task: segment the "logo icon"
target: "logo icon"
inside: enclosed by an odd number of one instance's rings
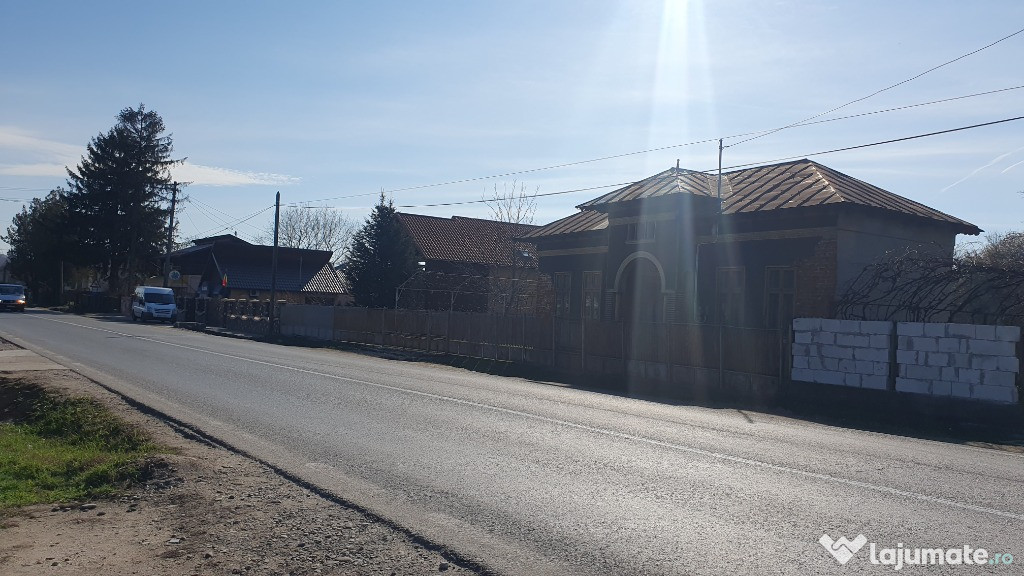
[[[847,539],[844,535],[834,540],[827,534],[823,534],[819,541],[828,551],[841,565],[845,565],[854,555],[858,551],[867,543],[867,539],[862,533],[852,540]]]

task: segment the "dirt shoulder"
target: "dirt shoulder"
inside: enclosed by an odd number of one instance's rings
[[[0,515],[0,572],[6,576],[35,575],[49,571],[79,574],[179,574],[183,575],[258,574],[343,574],[348,575],[475,574],[388,524],[320,496],[278,475],[271,469],[248,458],[187,436],[159,419],[139,412],[119,397],[69,369],[0,374],[72,395],[94,397],[122,417],[144,428],[156,442],[168,448],[168,453],[151,458],[147,480],[109,501],[31,506]],[[11,346],[0,339],[0,349]]]

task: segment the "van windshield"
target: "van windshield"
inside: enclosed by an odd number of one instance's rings
[[[145,303],[162,304],[173,304],[174,302],[173,294],[161,293],[145,293],[144,297]]]
[[[23,294],[23,289],[21,286],[13,285],[0,285],[0,295],[19,295]]]

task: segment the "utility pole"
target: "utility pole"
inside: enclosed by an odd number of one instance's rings
[[[172,195],[167,236],[165,260],[163,278],[163,287],[168,287],[169,277],[171,270],[171,259],[170,255],[173,247],[173,239],[174,223],[176,203],[176,197],[179,185],[176,181],[171,185],[172,189]]]
[[[274,231],[274,241],[272,255],[272,268],[270,298],[269,323],[268,330],[269,334],[276,333],[274,329],[276,316],[276,286],[278,263],[279,226],[280,206],[280,192],[276,192],[275,208]]]

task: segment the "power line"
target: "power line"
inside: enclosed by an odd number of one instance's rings
[[[1015,36],[1024,32],[1024,28],[1021,29],[980,48],[931,68],[912,77],[883,88],[865,96],[858,98],[819,114],[809,117],[805,119],[767,132],[767,133],[751,137],[729,145],[731,147],[791,128],[826,115],[851,105],[868,99],[879,94],[915,80],[927,74],[987,49]]]
[[[621,183],[604,185],[586,188],[567,190],[531,195],[528,197],[533,198],[561,195],[608,188],[626,186],[634,183],[632,182]],[[438,207],[473,204],[492,202],[492,199],[481,199],[479,200],[465,201],[412,205],[404,205],[396,206],[399,208],[411,208]]]
[[[770,134],[786,128],[772,129],[746,132],[721,137],[711,138],[641,150],[535,168],[513,171],[486,176],[458,179],[437,183],[387,190],[383,192],[391,193],[416,190],[492,179],[563,168],[684,147],[714,142],[723,139],[737,138],[754,135],[758,137]],[[812,121],[823,114],[789,126],[790,127],[801,127],[891,112],[960,100],[1003,92],[1022,89],[1024,85],[1010,87],[925,102],[834,118]],[[379,195],[379,191],[296,202],[287,206],[295,208],[314,203]],[[745,140],[732,145],[740,144]]]
[[[782,162],[809,157],[876,146],[917,139],[983,127],[1005,123],[1024,119],[1024,115],[1019,117],[1010,118],[967,126],[910,136],[865,144],[846,147],[770,160],[751,163],[734,165],[722,168],[723,170],[741,168],[758,165]],[[718,168],[704,171],[709,173]]]
[[[249,215],[232,222],[225,226],[210,229],[192,236],[187,240],[193,240],[210,235],[212,233],[216,235],[233,227],[248,221],[265,212],[275,207],[274,205],[270,205],[259,210]]]
[[[905,141],[956,132],[1020,120],[1024,119],[1024,116],[1016,117],[922,134],[840,148],[769,160],[723,167],[723,169],[735,169],[761,165],[765,165],[833,153],[858,149]],[[629,185],[636,182],[628,182],[626,183],[614,184],[539,194],[535,197],[554,196],[613,187],[617,187]],[[397,206],[401,208],[414,208],[448,206],[473,204],[486,202],[490,200],[475,200],[469,201]],[[703,171],[710,174],[718,169],[716,168]]]

